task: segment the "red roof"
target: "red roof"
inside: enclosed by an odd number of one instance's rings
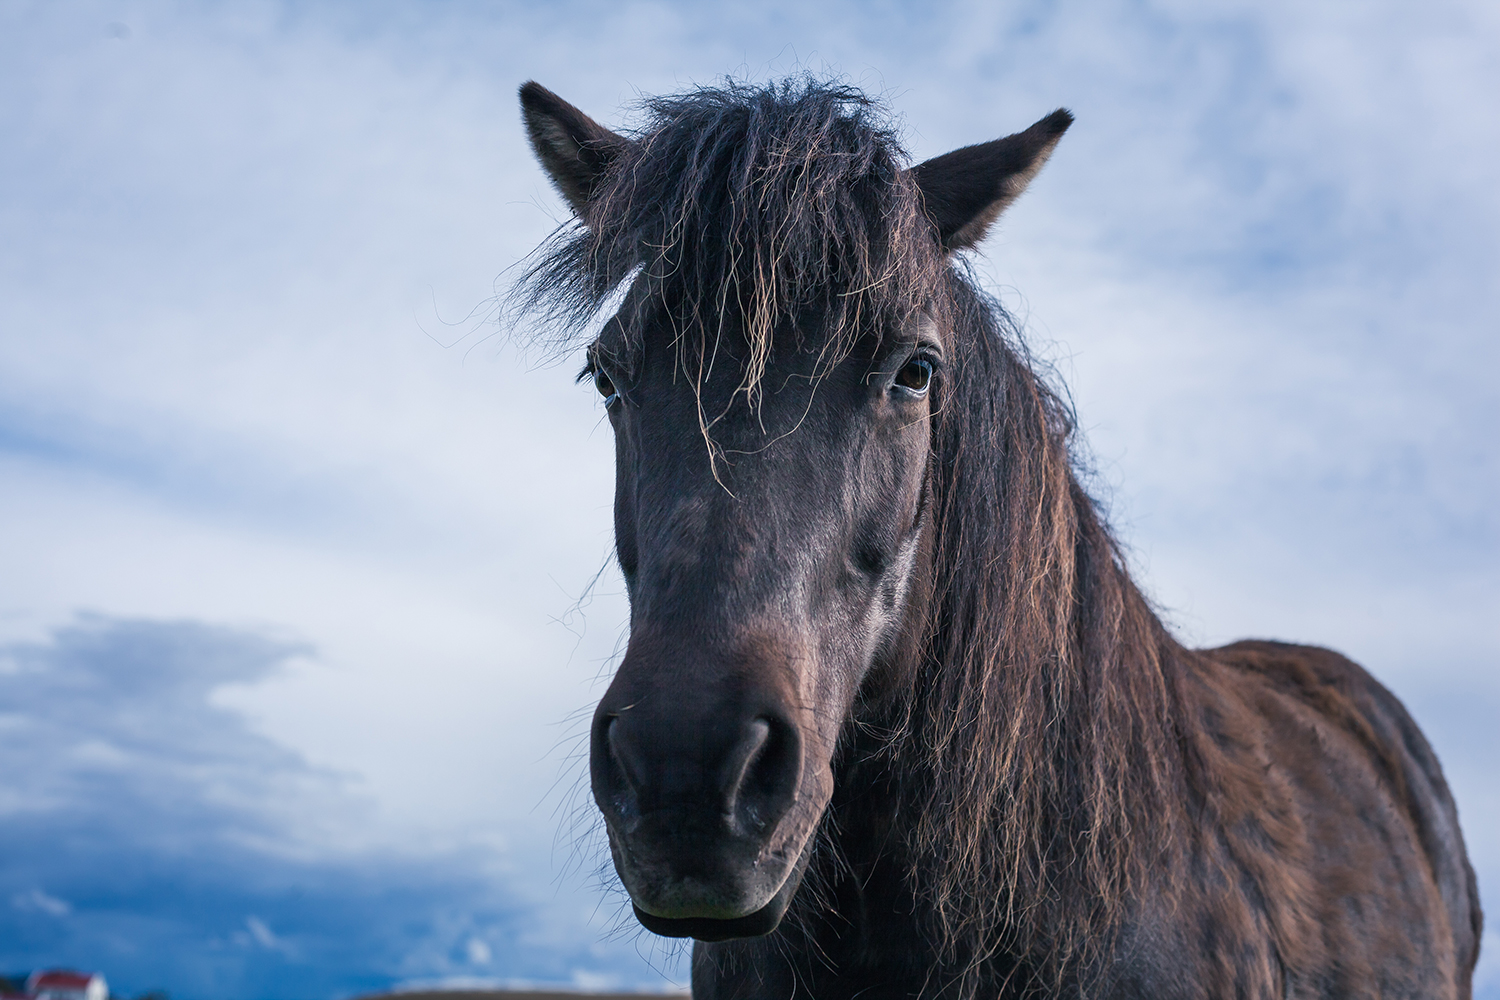
[[[102,975],[95,973],[85,973],[69,970],[35,970],[28,978],[26,985],[26,998],[36,998],[41,996],[91,998],[102,1000],[107,996],[107,986]]]
[[[42,988],[85,989],[93,979],[97,977],[97,973],[82,973],[65,970],[47,970],[32,974],[28,981],[28,992],[35,992]]]

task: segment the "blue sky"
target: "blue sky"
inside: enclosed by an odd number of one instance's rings
[[[605,121],[624,122],[633,99],[733,74],[761,80],[803,68],[839,74],[887,98],[917,159],[1016,130],[1063,104],[1079,122],[975,263],[1074,393],[1101,493],[1147,587],[1186,640],[1208,644],[1251,635],[1317,642],[1353,654],[1407,700],[1444,758],[1487,897],[1499,911],[1500,745],[1500,528],[1495,427],[1500,425],[1500,120],[1500,12],[1486,2],[1258,2],[565,4],[0,3],[0,632],[0,971],[57,962],[101,969],[127,994],[164,986],[181,1000],[338,997],[402,982],[520,981],[654,987],[679,961],[618,924],[619,897],[598,886],[599,844],[579,799],[578,720],[601,691],[625,613],[608,557],[611,446],[591,394],[570,384],[577,364],[519,352],[492,321],[506,273],[564,213],[522,142],[513,91],[533,76]],[[1481,995],[1500,998],[1500,938],[1491,935]]]

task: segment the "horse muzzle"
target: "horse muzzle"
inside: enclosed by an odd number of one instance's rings
[[[637,690],[629,656],[596,711],[591,740],[591,777],[595,799],[605,818],[614,863],[642,924],[657,934],[712,940],[762,935],[776,928],[801,880],[813,831],[827,803],[832,783],[827,763],[806,760],[803,732],[775,686],[741,674],[684,690],[665,691],[654,674],[650,690]]]
[[[616,869],[631,896],[635,915],[645,928],[659,935],[713,941],[764,935],[776,929],[797,889],[810,852],[805,840],[794,850],[767,850],[750,838],[683,836],[681,819],[658,815],[629,837],[609,827],[609,838]]]

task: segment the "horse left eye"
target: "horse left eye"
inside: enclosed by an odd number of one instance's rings
[[[931,362],[923,358],[913,358],[897,373],[893,385],[907,393],[920,397],[926,394],[930,386],[933,370]]]

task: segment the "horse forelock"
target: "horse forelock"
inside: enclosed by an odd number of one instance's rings
[[[649,336],[666,336],[690,379],[702,379],[728,337],[738,343],[740,390],[754,400],[778,338],[795,338],[794,350],[815,350],[826,369],[844,358],[860,338],[899,327],[930,300],[942,274],[942,260],[890,117],[882,106],[853,88],[808,77],[762,86],[734,83],[646,101],[644,124],[628,133],[633,141],[600,184],[580,221],[558,230],[523,278],[524,304],[571,330],[584,329],[625,282],[634,286],[614,332],[628,357]],[[818,329],[806,329],[797,322],[814,312]]]

